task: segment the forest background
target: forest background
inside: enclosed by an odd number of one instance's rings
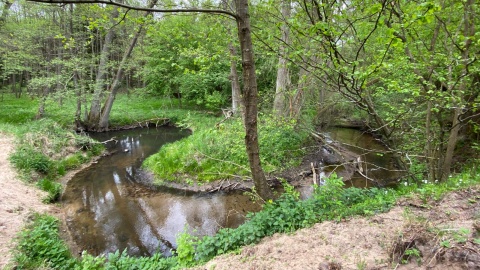
[[[285,134],[304,134],[285,143],[299,149],[307,134],[320,126],[340,122],[361,123],[366,130],[377,135],[395,156],[396,167],[407,172],[410,181],[435,183],[447,180],[453,170],[461,170],[461,166],[476,158],[478,139],[480,77],[478,57],[480,51],[479,4],[472,0],[458,1],[251,1],[249,13],[241,16],[240,1],[230,2],[186,1],[116,2],[118,5],[98,4],[79,5],[71,1],[50,5],[21,1],[6,1],[1,2],[0,31],[2,45],[0,49],[2,88],[0,99],[4,108],[19,101],[35,105],[35,114],[15,111],[2,116],[4,130],[12,123],[30,125],[32,118],[41,119],[55,114],[59,107],[70,113],[58,117],[60,125],[81,131],[103,131],[126,122],[111,120],[117,96],[138,104],[146,100],[162,100],[162,110],[183,107],[186,111],[201,110],[219,114],[223,108],[237,116],[237,131],[243,127],[255,129],[252,137],[246,136],[247,153],[259,156],[258,149],[248,149],[253,145],[248,140],[256,140],[256,125],[270,127],[268,133],[288,129],[269,141],[275,146]],[[241,164],[250,169],[251,176],[259,175],[258,188],[266,180],[260,162],[262,154],[267,153],[260,147],[260,159],[242,157]],[[240,33],[247,28],[252,35],[252,47],[245,47]],[[146,118],[136,114],[131,119],[138,122],[153,119],[163,119],[165,115],[150,115]],[[260,196],[267,199],[272,195],[259,188]],[[245,18],[249,18],[251,24],[240,27]],[[254,72],[246,75],[245,70],[252,67]],[[119,114],[128,115],[129,108],[123,110]],[[275,163],[264,159],[262,165]],[[251,53],[251,59],[245,59],[245,53]],[[254,91],[249,86],[255,78]],[[179,118],[188,119],[186,112]],[[154,13],[157,8],[165,13]]]

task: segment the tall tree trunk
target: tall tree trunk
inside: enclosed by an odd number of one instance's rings
[[[277,73],[275,97],[274,98],[273,112],[276,117],[282,117],[286,115],[287,108],[286,107],[286,97],[291,83],[287,61],[286,49],[289,42],[289,28],[286,22],[289,18],[291,13],[291,5],[290,0],[282,0],[282,6],[281,11],[284,22],[281,28],[281,42],[279,46],[279,57]]]
[[[110,92],[108,97],[102,109],[101,116],[98,125],[98,130],[102,131],[104,130],[108,130],[108,125],[110,113],[117,93],[121,85],[121,82],[124,76],[126,63],[130,56],[133,50],[137,43],[138,39],[140,35],[143,30],[143,25],[144,24],[140,25],[131,42],[128,48],[125,52],[123,56],[117,71],[116,75],[112,84],[110,87]],[[149,4],[148,8],[152,8],[156,4],[157,0],[152,0]],[[153,12],[145,12],[144,17],[148,16]]]
[[[465,102],[464,101],[463,93],[466,89],[466,79],[464,78],[460,84],[458,92],[452,88],[452,96],[457,99],[454,104],[454,110],[452,122],[452,127],[450,132],[442,170],[442,180],[446,180],[450,174],[454,152],[458,140],[458,136],[461,126],[460,117],[462,114],[462,108]],[[468,67],[470,48],[472,44],[472,40],[475,34],[475,24],[473,18],[474,11],[473,8],[476,0],[466,0],[464,3],[463,35],[467,38],[462,53],[462,60],[464,69],[462,74],[466,77],[469,73]]]
[[[229,78],[231,82],[232,94],[232,111],[235,113],[240,112],[242,116],[242,119],[244,119],[244,111],[243,104],[241,100],[240,87],[239,79],[236,64],[237,66],[235,58],[237,53],[235,48],[232,42],[230,42],[228,46],[229,46],[229,50],[231,58],[230,65],[230,73]]]
[[[258,94],[253,53],[253,47],[250,29],[251,29],[248,10],[248,0],[235,0],[235,4],[237,13],[237,18],[238,36],[241,48],[243,75],[244,83],[243,96],[245,108],[245,128],[246,130],[245,143],[251,171],[256,190],[260,197],[266,200],[271,199],[273,194],[268,184],[263,170],[261,164],[259,152],[259,148],[257,124],[257,116],[258,110],[257,106]]]
[[[108,31],[105,37],[100,57],[97,74],[95,80],[94,92],[89,114],[87,120],[87,124],[90,129],[97,130],[100,119],[101,113],[101,105],[104,94],[105,83],[106,85],[105,79],[108,71],[107,64],[109,57],[110,49],[113,39],[114,34],[114,30],[113,25]],[[114,7],[111,16],[112,26],[115,19],[118,18],[119,14],[118,8]]]

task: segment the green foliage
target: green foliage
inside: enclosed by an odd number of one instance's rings
[[[1,108],[0,113],[0,123],[6,123],[19,125],[30,121],[35,117],[36,109],[38,106],[38,101],[27,96],[24,96],[20,98],[15,98],[14,95],[8,94],[2,95],[3,99],[0,103]]]
[[[50,171],[53,166],[53,162],[47,157],[42,153],[34,149],[30,146],[19,147],[10,157],[10,160],[14,166],[18,169],[28,173],[35,171],[39,173],[46,174]]]
[[[290,192],[284,193],[278,200],[266,203],[260,212],[248,215],[248,221],[235,229],[222,229],[214,236],[206,236],[196,243],[196,259],[200,261],[206,261],[217,255],[232,251],[246,245],[254,244],[264,237],[277,233],[293,232],[298,229],[310,226],[317,222],[334,219],[338,219],[367,212],[387,211],[396,200],[396,192],[389,190],[375,189],[362,191],[361,189],[353,188],[344,189],[342,180],[332,175],[323,186],[317,187],[312,198],[305,200],[299,200],[297,194]]]
[[[177,238],[176,240],[177,244],[177,248],[176,253],[178,262],[181,267],[186,267],[193,266],[195,263],[195,248],[194,244],[198,241],[197,237],[193,236],[186,232],[182,232]]]
[[[162,270],[177,269],[177,257],[165,258],[157,253],[150,257],[132,257],[123,252],[116,251],[115,253],[109,253],[106,257],[100,256],[95,257],[84,252],[83,253],[81,258],[75,266],[74,270],[114,270]]]
[[[188,174],[194,176],[201,181],[209,181],[236,176],[247,177],[250,173],[244,142],[245,133],[240,119],[233,119],[212,128],[213,123],[220,120],[213,118],[204,118],[204,120],[197,120],[196,128],[192,135],[180,141],[163,146],[158,153],[149,157],[144,163],[146,167],[153,171],[158,179],[174,181],[179,175]],[[262,121],[259,129],[261,156],[262,164],[266,172],[278,171],[296,164],[303,153],[302,146],[307,138],[307,133],[301,130],[296,130],[295,122],[276,122],[266,116]],[[192,122],[187,120],[187,126]]]
[[[37,187],[38,187],[42,190],[48,192],[48,193],[47,197],[42,200],[47,203],[51,203],[57,201],[60,197],[62,190],[62,186],[61,184],[47,178],[43,178],[37,182]]]
[[[17,269],[38,269],[42,268],[63,269],[72,269],[75,264],[75,260],[71,255],[68,248],[59,236],[58,231],[59,229],[58,220],[52,216],[35,214],[33,218],[33,222],[21,231],[17,239],[17,248],[14,254],[14,259],[17,265]]]
[[[149,90],[167,96],[181,93],[182,99],[193,102],[198,105],[208,109],[217,110],[226,105],[227,101],[226,96],[230,95],[229,82],[228,78],[229,72],[230,58],[226,49],[229,39],[225,28],[219,18],[201,15],[187,16],[172,16],[159,21],[149,29],[147,34],[149,45],[147,47],[148,63],[144,70]]]
[[[105,269],[128,270],[165,270],[178,268],[177,257],[165,258],[160,254],[155,254],[150,257],[132,257],[123,252],[110,253],[106,257],[102,256],[93,256],[83,252],[82,256],[79,260],[72,257],[67,246],[59,236],[59,222],[56,218],[46,215],[34,214],[32,223],[20,232],[17,238],[17,247],[14,254],[14,258],[16,265],[16,269],[52,269],[101,270]]]

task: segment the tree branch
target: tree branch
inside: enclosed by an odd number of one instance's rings
[[[134,6],[122,3],[117,2],[112,0],[28,0],[26,1],[33,2],[49,4],[103,4],[112,5],[128,9],[143,11],[155,12],[162,13],[203,13],[224,14],[232,17],[237,20],[237,15],[229,11],[224,10],[220,9],[209,9],[195,8],[173,9],[166,9],[150,8]]]

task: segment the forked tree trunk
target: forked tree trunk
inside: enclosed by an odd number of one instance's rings
[[[243,75],[244,83],[243,96],[245,108],[245,125],[246,133],[245,140],[246,148],[253,180],[255,185],[256,191],[261,198],[265,200],[270,200],[273,196],[272,191],[267,183],[265,175],[261,165],[259,153],[259,146],[257,124],[257,115],[258,111],[257,104],[257,96],[258,94],[253,53],[253,48],[250,29],[250,25],[248,9],[248,0],[235,0],[237,15],[238,38],[240,43],[242,59]]]
[[[88,115],[87,124],[89,128],[93,130],[97,129],[101,114],[101,105],[104,94],[105,83],[105,78],[108,70],[107,65],[108,60],[110,52],[110,48],[113,40],[114,33],[114,29],[115,28],[111,27],[106,34],[100,57],[97,74],[95,79],[94,92],[89,114]],[[113,22],[119,15],[118,7],[117,9],[115,6],[111,14],[111,21]]]
[[[142,23],[132,39],[128,48],[125,52],[123,56],[117,71],[116,75],[112,84],[110,87],[110,92],[108,97],[102,109],[100,118],[97,129],[100,131],[108,130],[108,125],[110,113],[113,106],[113,103],[120,87],[121,86],[121,82],[124,76],[125,70],[125,66],[127,61],[130,57],[133,50],[137,43],[139,37],[143,29],[143,25]],[[152,8],[156,4],[157,0],[152,0],[147,8]],[[151,12],[145,12],[144,17],[150,16]]]

